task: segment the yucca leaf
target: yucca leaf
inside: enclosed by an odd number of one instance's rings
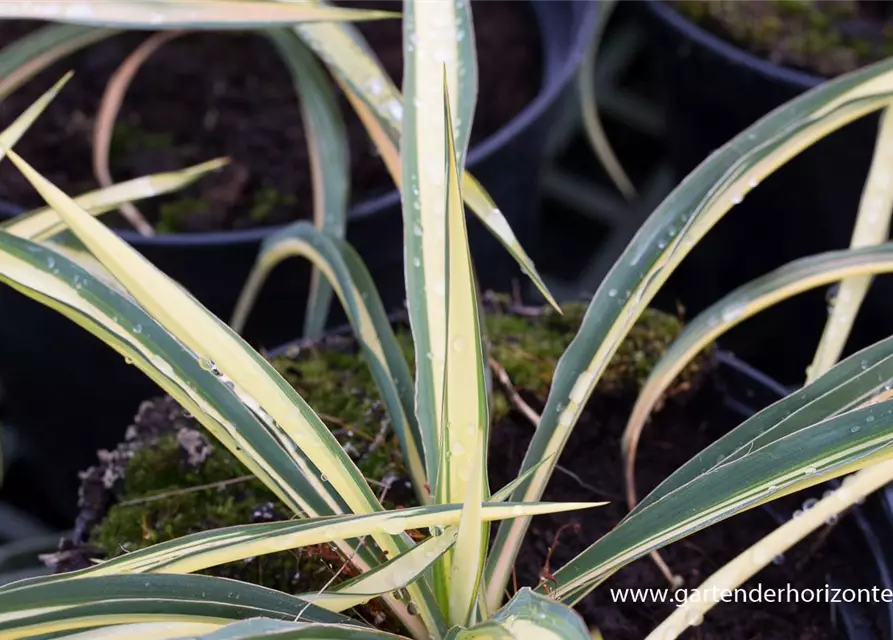
[[[501,625],[494,622],[484,622],[471,628],[457,627],[451,629],[444,640],[516,640],[514,635]]]
[[[580,111],[585,131],[595,154],[611,180],[620,192],[628,199],[635,197],[636,190],[617,157],[602,125],[597,106],[595,80],[597,56],[605,34],[606,28],[618,0],[603,0],[600,5],[595,31],[589,41],[588,49],[578,72]]]
[[[265,619],[258,619],[234,623],[194,640],[357,640],[405,640],[403,636],[399,636],[367,627],[329,624],[300,623]]]
[[[636,508],[634,512],[643,509],[660,497],[692,481],[721,462],[725,464],[747,454],[752,448],[808,428],[817,423],[853,410],[869,401],[877,402],[889,398],[893,387],[893,336],[877,343],[847,358],[819,379],[757,413],[694,457],[651,492]],[[861,429],[856,425],[853,434]]]
[[[421,455],[422,441],[414,411],[411,374],[372,279],[359,257],[350,245],[319,230],[306,221],[300,221],[264,240],[258,259],[238,300],[231,324],[236,331],[241,331],[253,303],[268,275],[275,266],[290,257],[300,256],[310,260],[334,288],[345,310],[401,444],[401,448],[420,503],[427,503],[430,497],[426,489],[427,480]]]
[[[855,248],[883,243],[889,239],[890,224],[893,213],[893,136],[893,111],[888,107],[882,113],[873,160],[863,191],[850,246]],[[837,292],[812,364],[807,372],[808,382],[825,373],[839,359],[862,302],[872,281],[871,275],[861,275],[848,278],[842,281]]]
[[[431,536],[410,550],[382,565],[352,580],[338,585],[330,591],[303,594],[298,597],[325,609],[338,612],[360,605],[382,594],[402,589],[417,579],[446,552],[455,544],[456,536],[455,527],[448,527],[441,535]]]
[[[26,581],[10,584],[0,592],[0,637],[9,640],[47,633],[134,622],[199,622],[223,624],[230,621],[262,616],[276,618],[342,624],[356,624],[351,619],[319,608],[287,594],[247,583],[214,577],[195,575],[111,575],[95,578],[85,578],[74,581],[61,576],[56,579],[33,583]]]
[[[12,148],[27,131],[73,75],[68,73],[33,103],[7,127],[0,134],[0,160],[4,157],[7,150]]]
[[[301,106],[302,120],[307,141],[313,189],[313,218],[316,228],[341,241],[345,238],[349,200],[350,173],[349,152],[346,128],[328,76],[322,66],[294,31],[287,29],[267,31],[267,37],[273,42],[290,71]],[[325,279],[321,279],[319,271],[314,267],[311,278],[311,287],[305,319],[304,334],[308,337],[319,337],[324,331],[333,291],[331,286]]]
[[[463,63],[456,48],[456,28],[453,4],[406,0],[404,4],[404,92],[408,99],[402,110],[402,135],[400,147],[407,303],[414,341],[416,369],[416,410],[423,437],[428,478],[433,487],[440,487],[439,475],[447,444],[443,415],[447,334],[446,298],[447,294],[447,175],[444,161],[448,153],[448,144],[445,138],[443,105],[447,99],[443,77],[458,77],[458,66]],[[450,496],[437,489],[439,499]],[[458,94],[452,99],[458,104]],[[470,448],[466,455],[474,455]]]
[[[353,463],[324,424],[279,374],[238,337],[215,318],[194,299],[108,229],[80,208],[67,196],[39,175],[11,151],[10,157],[85,245],[130,293],[159,323],[191,349],[205,366],[227,376],[252,401],[258,404],[258,410],[268,413],[276,424],[297,443],[323,476],[308,479],[321,495],[331,494],[324,485],[331,485],[355,512],[381,510],[380,506]],[[335,500],[331,508],[339,508]]]
[[[117,184],[107,188],[91,191],[74,198],[74,202],[93,215],[99,215],[114,210],[123,203],[139,200],[176,191],[191,184],[206,174],[218,169],[227,163],[227,159],[216,159],[181,170],[161,173],[141,177]],[[0,223],[0,229],[16,236],[38,241],[46,239],[65,230],[67,226],[51,207],[43,207]]]
[[[76,236],[159,324],[192,351],[197,362],[231,384],[237,396],[280,442],[302,473],[302,482],[312,497],[321,499],[326,508],[308,512],[312,515],[347,512],[368,513],[383,509],[360,472],[322,421],[275,369],[236,334],[204,308],[200,303],[99,222],[81,209],[66,195],[36,172],[11,150],[10,158],[65,221]],[[412,543],[408,538],[373,534],[374,541],[393,557],[411,547]],[[435,609],[421,603],[419,616],[429,628],[438,628]],[[379,564],[376,554],[367,549],[356,552],[347,547],[348,553],[359,554],[367,567]],[[432,597],[414,585],[409,588],[417,602],[427,603]],[[402,612],[404,620],[411,625],[419,621],[405,615],[405,607],[395,604]]]
[[[558,363],[543,416],[521,468],[526,469],[546,456],[553,456],[512,498],[518,501],[538,499],[579,416],[612,355],[651,299],[697,241],[758,183],[805,148],[846,123],[888,104],[893,94],[893,61],[888,60],[827,82],[772,112],[710,156],[670,194],[646,221],[598,288],[578,333]],[[502,525],[490,555],[487,578],[489,604],[499,601],[528,523],[521,519]]]
[[[305,22],[318,22],[368,20],[396,17],[391,12],[316,6],[309,3],[285,4],[244,0],[113,0],[74,2],[13,1],[0,3],[0,19],[43,20],[97,27],[142,30],[190,29],[239,30],[267,28]]]
[[[434,528],[436,532],[457,524],[461,518],[462,505],[430,505],[364,515],[340,516],[270,523],[239,525],[195,533],[128,553],[81,570],[48,577],[38,577],[0,587],[0,593],[17,585],[33,585],[67,580],[137,573],[189,573],[245,558],[334,541],[361,538],[381,531],[396,535],[408,530]],[[539,503],[533,504],[487,503],[482,506],[482,518],[486,521],[525,516],[564,512],[600,506],[605,503]]]
[[[399,187],[402,183],[400,137],[404,114],[404,99],[354,25],[343,23],[305,23],[294,27],[296,31],[327,65],[353,106],[375,144],[390,174]],[[462,174],[463,195],[468,206],[487,228],[509,252],[548,301],[558,309],[557,304],[500,210],[476,179],[467,171]],[[444,57],[462,56],[467,60],[473,34],[469,11],[467,21],[463,16],[464,8],[449,9],[450,2],[427,4],[444,4],[443,11],[454,10],[462,23],[455,32],[456,38],[445,51]],[[473,96],[457,100],[458,96],[454,100],[454,111],[459,127],[458,141],[467,144],[463,127],[471,125],[471,118],[464,118],[464,112],[473,108]],[[456,77],[468,79],[475,70],[466,66],[456,70]],[[324,1],[314,1],[315,6],[330,6]],[[404,41],[404,49],[416,44]],[[439,29],[449,29],[449,25],[443,24]],[[283,3],[296,0],[278,0]]]
[[[482,521],[480,503],[490,495],[486,469],[489,416],[487,387],[485,377],[486,365],[474,271],[471,259],[459,180],[459,166],[454,144],[448,83],[448,71],[444,70],[443,83],[444,107],[443,134],[445,143],[444,172],[446,213],[445,217],[446,343],[443,399],[444,407],[444,424],[440,452],[440,466],[436,486],[437,501],[444,504],[465,501],[459,527],[455,551],[449,552],[440,566],[441,576],[435,589],[445,587],[450,624],[468,625],[479,587],[489,529]],[[417,6],[416,25],[424,24],[417,15],[426,11]],[[429,292],[427,298],[436,305],[441,301]],[[419,39],[418,49],[422,49],[424,37]],[[434,6],[419,0],[424,7]]]
[[[70,633],[41,635],[41,638],[63,638],[67,640],[115,640],[125,637],[129,640],[169,640],[175,638],[187,638],[200,636],[220,628],[225,625],[205,622],[147,622],[143,623],[115,624],[103,627]]]
[[[216,375],[197,360],[194,354],[175,339],[130,298],[52,248],[0,232],[0,280],[61,313],[93,333],[120,353],[167,391],[282,500],[297,513],[314,512],[327,509],[327,504],[304,479],[303,471],[281,441],[239,398],[223,377]]]
[[[844,278],[867,277],[876,274],[893,272],[893,244],[887,244],[855,250],[834,251],[794,261],[735,290],[702,312],[689,323],[656,364],[641,390],[631,413],[623,438],[624,464],[628,490],[633,487],[633,457],[641,433],[649,415],[673,380],[700,351],[731,328],[765,309],[806,290],[826,285]]]
[[[850,357],[813,383],[761,411],[699,453],[655,489],[618,526],[554,574],[559,585],[553,590],[562,600],[575,601],[617,568],[646,553],[739,511],[893,456],[893,402],[888,400],[893,382],[893,338],[889,338]]]
[[[496,623],[511,634],[507,637],[517,640],[591,640],[590,634],[580,616],[570,608],[552,599],[539,594],[527,588],[521,588],[505,606],[492,617],[490,624]],[[470,635],[469,640],[480,636]]]
[[[5,98],[22,85],[43,70],[58,60],[85,47],[115,35],[120,32],[115,30],[63,24],[51,24],[34,30],[0,50],[0,99]]]
[[[893,462],[886,461],[861,470],[845,479],[837,489],[825,493],[823,498],[796,517],[789,520],[748,548],[703,581],[697,588],[697,593],[689,593],[684,603],[678,607],[651,632],[645,640],[673,640],[691,624],[701,620],[706,612],[722,600],[716,595],[732,591],[808,535],[828,523],[839,514],[857,504],[868,495],[893,481]]]

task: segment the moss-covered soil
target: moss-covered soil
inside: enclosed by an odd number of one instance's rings
[[[287,510],[222,447],[208,440],[194,420],[167,398],[145,402],[118,449],[101,454],[100,463],[83,474],[82,511],[72,545],[55,556],[64,570],[92,558],[118,554],[189,533],[222,526],[291,517]],[[680,327],[678,319],[649,310],[622,345],[573,431],[543,499],[557,501],[610,501],[604,508],[534,518],[515,566],[513,585],[535,585],[618,523],[625,516],[619,442],[638,386]],[[395,439],[364,363],[355,355],[350,338],[334,336],[274,360],[275,365],[319,413],[389,508],[415,504]],[[637,457],[637,480],[644,493],[741,419],[724,408],[721,378],[703,375],[710,360],[702,357],[687,369],[670,392],[676,399],[665,404],[643,433]],[[582,305],[566,305],[563,317],[546,310],[514,308],[506,298],[488,298],[487,333],[492,357],[504,369],[518,395],[535,411],[541,411],[557,360],[573,336],[585,310]],[[743,604],[725,604],[711,612],[704,623],[683,637],[713,640],[736,638],[823,640],[837,637],[823,603]],[[764,509],[753,510],[691,536],[663,550],[668,566],[691,587],[801,508],[802,494],[775,503],[772,518]],[[662,588],[668,584],[649,558],[641,558],[620,571],[576,607],[586,620],[613,640],[640,640],[674,609],[673,603],[622,603],[610,598],[611,588]],[[210,574],[241,579],[296,593],[320,589],[345,563],[327,544],[243,560],[206,571]],[[801,544],[743,586],[822,588],[829,577],[853,579],[866,565],[853,550],[831,552],[835,536],[854,537],[839,526]],[[533,432],[533,425],[513,404],[498,381],[494,397],[488,466],[491,488],[497,488],[514,479]],[[351,613],[384,629],[398,628],[379,601],[375,600]],[[412,358],[409,335],[402,329],[398,335],[407,357]],[[350,567],[339,574],[338,580],[351,576]]]
[[[672,4],[691,20],[745,48],[764,56],[776,63],[830,77],[850,71],[893,55],[893,5],[885,0],[672,0]]]
[[[92,514],[99,524],[81,527],[94,555],[112,556],[194,532],[222,526],[289,518],[290,512],[223,447],[209,441],[200,426],[168,398],[145,402],[118,450],[103,454],[100,464],[84,473],[82,506],[87,520]],[[303,347],[294,355],[274,359],[275,366],[326,422],[389,508],[414,505],[415,500],[397,444],[365,362],[354,353],[352,340],[331,339],[323,346]],[[495,296],[488,302],[495,312],[487,314],[486,327],[492,357],[504,368],[519,393],[536,408],[543,405],[555,365],[575,333],[585,311],[584,304],[565,304],[563,317],[549,310],[537,310],[534,315],[520,315],[509,311],[509,300]],[[294,594],[322,587],[344,563],[328,545],[252,558],[207,570],[209,574],[251,581]],[[648,310],[625,341],[599,386],[599,394],[630,397],[682,325],[676,317]],[[497,383],[493,404],[493,420],[497,425],[511,419],[511,405]],[[684,372],[672,393],[681,393],[692,387],[706,361],[701,359]],[[397,334],[408,360],[412,362],[412,340],[405,329]],[[386,615],[374,608],[362,612],[367,618]],[[351,577],[350,570],[341,572],[339,578]]]

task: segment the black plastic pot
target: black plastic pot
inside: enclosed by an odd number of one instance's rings
[[[858,570],[850,573],[859,576],[854,584],[852,575],[845,577],[832,574],[825,578],[832,589],[893,589],[893,556],[884,542],[893,534],[893,489],[888,487],[868,497],[863,505],[852,507],[836,526],[827,542],[836,554],[841,554]],[[726,406],[743,420],[793,391],[728,353],[720,352],[717,356],[718,366],[714,380]],[[880,640],[889,638],[893,627],[893,603],[856,601],[835,603],[831,609],[831,619],[843,638],[850,640]],[[762,507],[779,526],[792,517],[791,513],[783,513],[775,503],[769,503]],[[825,491],[838,488],[840,480],[833,480],[803,493],[818,497]]]
[[[97,448],[114,445],[122,423],[129,419],[140,400],[153,394],[154,384],[93,337],[55,313],[2,286],[0,292],[0,379],[6,391],[5,418],[20,426],[31,455],[11,469],[3,493],[7,499],[60,524],[71,520],[77,471],[89,463]],[[539,175],[546,138],[567,94],[596,18],[597,2],[535,0],[531,2],[539,25],[543,52],[543,85],[536,99],[506,126],[471,150],[467,164],[500,206],[522,244],[527,240],[538,208]],[[214,313],[227,320],[263,239],[276,230],[269,228],[234,232],[144,237],[122,230],[121,235],[156,265],[187,288]],[[404,297],[402,223],[398,191],[362,203],[351,211],[348,238],[367,262],[387,308],[401,306]],[[310,267],[296,260],[277,269],[264,290],[246,328],[246,339],[258,346],[276,345],[295,335],[301,327]],[[521,274],[512,259],[476,220],[471,222],[469,232],[483,287],[506,290]],[[0,216],[18,213],[14,206],[0,208]],[[333,323],[343,322],[343,316],[334,308]]]
[[[663,295],[680,299],[692,314],[703,308],[728,291],[795,258],[848,246],[863,184],[869,168],[877,127],[875,114],[847,126],[814,145],[762,183],[723,219],[687,258]],[[662,67],[663,90],[672,163],[678,180],[684,177],[712,152],[771,110],[822,82],[823,78],[780,66],[733,45],[692,23],[662,1],[638,3]],[[825,292],[805,294],[746,323],[746,328],[729,336],[725,343],[757,367],[788,383],[799,382],[817,344],[825,320]],[[893,313],[890,301],[893,288],[880,280],[856,326],[852,346],[863,346],[887,335],[883,326]],[[784,344],[784,351],[767,348]]]

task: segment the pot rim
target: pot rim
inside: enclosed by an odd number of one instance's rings
[[[726,58],[736,65],[745,67],[756,73],[778,82],[790,84],[804,90],[812,88],[830,79],[820,75],[798,70],[778,64],[738,46],[712,33],[689,20],[662,0],[646,0],[646,5],[652,14],[683,37],[693,41],[702,47],[712,50],[718,55]]]
[[[541,40],[543,62],[543,78],[536,97],[502,127],[470,149],[466,164],[472,169],[502,149],[514,138],[521,135],[553,105],[574,77],[585,53],[589,35],[593,32],[598,14],[598,3],[594,0],[560,2],[556,0],[530,0]],[[227,245],[257,242],[283,229],[285,225],[235,230],[193,233],[165,234],[147,237],[129,229],[116,229],[116,233],[133,246],[194,246]],[[348,213],[348,222],[366,218],[400,202],[400,193],[395,187],[385,193],[366,199],[351,207]],[[546,14],[551,11],[549,5],[563,5],[569,14],[567,21],[571,26],[570,46]],[[0,201],[0,218],[17,215],[25,210],[12,203]],[[583,5],[583,9],[575,10],[575,5]]]

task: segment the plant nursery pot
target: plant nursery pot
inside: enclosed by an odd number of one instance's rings
[[[220,470],[239,478],[245,469],[228,466],[216,450],[197,467],[190,461],[195,439],[180,436],[196,426],[170,399],[144,402],[124,444],[84,474],[82,508],[72,536],[57,557],[60,570],[73,569],[106,550],[115,554],[204,528],[224,525],[219,505],[231,505],[252,521],[289,517],[258,485],[229,484]],[[619,441],[640,380],[640,369],[625,364],[651,361],[679,328],[656,314],[638,325],[613,361],[586,407],[562,457],[562,464],[574,477],[556,470],[543,500],[610,500],[600,509],[535,518],[515,565],[519,586],[536,584],[548,556],[555,570],[619,522],[625,515]],[[730,355],[714,350],[687,368],[643,434],[638,456],[640,489],[645,490],[731,428],[788,390]],[[746,589],[825,589],[890,588],[890,566],[878,542],[889,535],[890,524],[872,501],[845,514],[835,526],[809,537],[742,586]],[[367,477],[388,476],[386,469],[364,467],[370,460],[350,444],[380,430],[379,422],[385,420],[381,405],[366,395],[370,381],[363,365],[343,357],[356,348],[349,330],[334,331],[321,341],[298,341],[274,350],[270,357],[317,362],[306,369],[280,368],[324,418]],[[883,604],[729,602],[716,607],[694,633],[702,640],[733,638],[875,640],[886,636],[890,614]],[[824,485],[740,514],[665,548],[661,554],[690,588],[804,507],[803,501],[831,487]],[[488,320],[493,356],[505,369],[518,392],[538,411],[547,391],[541,376],[553,364],[583,310],[570,307],[566,318],[544,315],[517,321]],[[667,587],[666,581],[647,556],[618,571],[576,607],[589,624],[614,640],[640,640],[676,608],[672,602],[620,602],[611,596],[611,589]],[[514,478],[534,427],[510,407],[500,387],[495,391],[488,463],[491,487],[495,488]],[[312,555],[285,554],[222,567],[220,575],[262,582],[267,586],[299,592],[315,586],[302,582],[313,572]],[[388,499],[399,505],[412,494],[399,471],[389,483]],[[318,367],[320,352],[342,354],[325,362],[337,364]],[[328,407],[339,404],[354,415],[328,414]],[[387,433],[379,447],[395,447],[395,438]],[[110,487],[101,481],[109,472],[120,480]],[[542,347],[534,366],[526,350]],[[141,497],[160,493],[168,497],[145,501]],[[348,402],[328,394],[353,394]],[[323,380],[335,375],[336,385],[327,385]]]
[[[664,293],[680,300],[691,313],[699,311],[732,289],[791,260],[818,252],[844,248],[849,245],[859,200],[873,152],[878,119],[874,113],[835,132],[797,156],[762,183],[724,217],[692,251]],[[770,111],[823,82],[825,78],[775,64],[726,41],[696,25],[663,1],[649,0],[639,5],[661,65],[671,162],[678,180],[689,174],[706,157]],[[787,383],[799,383],[818,343],[825,320],[825,291],[804,294],[747,322],[745,330],[731,333],[725,345],[756,366]],[[858,348],[885,336],[893,310],[890,284],[883,277],[874,284],[849,344]],[[765,346],[785,344],[784,355]]]
[[[70,520],[73,494],[77,471],[89,463],[97,448],[114,445],[121,424],[132,417],[133,408],[156,388],[148,379],[96,339],[56,313],[3,286],[0,291],[0,379],[6,391],[4,406],[8,422],[18,426],[31,456],[12,469],[0,497],[20,505],[40,505],[40,515],[55,523]],[[597,2],[534,0],[531,4],[539,27],[543,57],[543,80],[538,95],[521,113],[470,151],[467,164],[501,208],[522,244],[526,243],[537,209],[539,177],[545,139],[569,90],[597,14]],[[263,240],[278,229],[259,228],[217,233],[159,235],[149,239],[127,230],[119,234],[163,271],[183,285],[217,316],[228,319]],[[402,218],[399,192],[394,190],[356,205],[350,212],[348,239],[366,261],[387,307],[401,306],[404,295]],[[278,267],[263,290],[246,328],[245,336],[253,345],[270,346],[282,343],[301,327],[308,289],[309,266],[298,259]],[[475,219],[469,225],[470,242],[480,270],[481,286],[507,290],[514,279],[523,277],[513,260]],[[0,216],[16,215],[20,210],[11,204],[0,207]],[[344,322],[336,300],[332,308],[333,323]]]

